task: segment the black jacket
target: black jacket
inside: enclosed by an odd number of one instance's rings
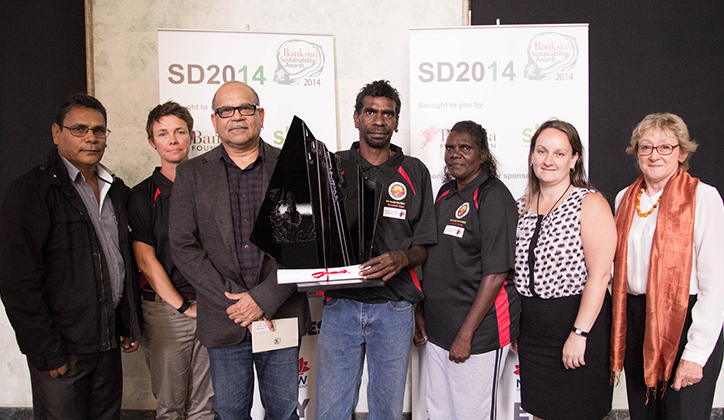
[[[0,211],[0,294],[21,351],[26,354],[30,363],[39,370],[46,371],[58,368],[67,362],[69,354],[83,354],[109,350],[118,346],[119,336],[140,339],[140,308],[136,268],[131,248],[127,215],[125,205],[130,189],[117,177],[109,189],[107,199],[111,200],[118,224],[120,247],[126,268],[124,295],[117,308],[113,309],[108,271],[101,246],[82,200],[71,182],[57,149],[53,148],[49,154],[47,164],[35,168],[15,181],[8,189]]]

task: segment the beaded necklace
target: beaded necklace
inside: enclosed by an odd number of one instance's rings
[[[637,213],[641,218],[645,218],[652,214],[658,206],[660,204],[662,196],[660,196],[656,203],[653,206],[650,210],[646,212],[642,212],[640,208],[640,203],[641,197],[645,190],[645,184],[641,189],[637,196],[636,203],[636,209]]]

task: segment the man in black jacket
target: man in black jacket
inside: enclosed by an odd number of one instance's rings
[[[105,150],[107,135],[105,107],[96,99],[84,94],[73,94],[61,104],[52,131],[55,146],[49,153],[47,163],[35,168],[15,181],[8,189],[0,213],[0,294],[21,351],[27,356],[30,369],[35,417],[59,419],[79,418],[120,419],[122,380],[120,348],[125,352],[136,351],[140,337],[138,293],[125,204],[130,189],[100,162]]]

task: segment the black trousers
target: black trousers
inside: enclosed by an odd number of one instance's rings
[[[671,385],[684,348],[687,342],[687,334],[692,322],[691,310],[696,300],[696,295],[690,295],[687,315],[671,377],[664,392],[649,395],[647,404],[647,389],[644,379],[643,345],[644,337],[646,302],[646,295],[627,295],[627,322],[626,349],[624,365],[630,417],[633,420],[710,420],[716,384],[722,365],[724,347],[721,332],[714,349],[703,369],[703,378],[699,383],[685,387],[678,391],[672,390]]]
[[[120,420],[122,389],[122,368],[120,347],[109,351],[86,354],[70,354],[67,373],[54,379],[46,372],[40,371],[30,365],[31,381],[32,385],[34,418],[38,420],[71,420]]]

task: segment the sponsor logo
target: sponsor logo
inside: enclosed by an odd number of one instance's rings
[[[308,361],[305,361],[304,358],[299,358],[299,369],[298,388],[303,389],[307,388],[308,384],[308,377],[307,373],[310,369],[308,365]]]
[[[388,188],[388,192],[390,196],[394,199],[399,201],[404,199],[407,193],[406,188],[401,182],[393,182]]]
[[[190,150],[192,153],[196,152],[198,154],[211,150],[220,144],[220,140],[217,134],[207,134],[199,130],[194,130],[194,137],[191,142],[190,146]]]
[[[310,370],[310,369],[308,366],[308,361],[305,361],[304,358],[299,358],[299,375],[302,375]]]
[[[277,67],[274,73],[274,81],[279,84],[285,85],[298,84],[300,79],[312,78],[318,76],[324,70],[325,58],[323,48],[319,45],[303,40],[293,39],[285,42],[280,45],[276,53]]]
[[[571,70],[576,64],[579,52],[576,39],[570,36],[551,32],[545,32],[539,34],[532,38],[528,45],[527,50],[528,62],[525,67],[524,72],[524,77],[531,80],[546,80],[551,78],[551,74],[559,72],[563,72]]]
[[[455,216],[456,214],[456,218],[460,219],[466,216],[468,213],[470,209],[469,203],[465,203],[461,205],[460,205],[456,211]]]
[[[434,145],[435,141],[439,138],[440,133],[440,129],[437,125],[433,125],[428,127],[421,131],[421,135],[423,140],[422,143],[421,148],[424,149],[430,146]]]

